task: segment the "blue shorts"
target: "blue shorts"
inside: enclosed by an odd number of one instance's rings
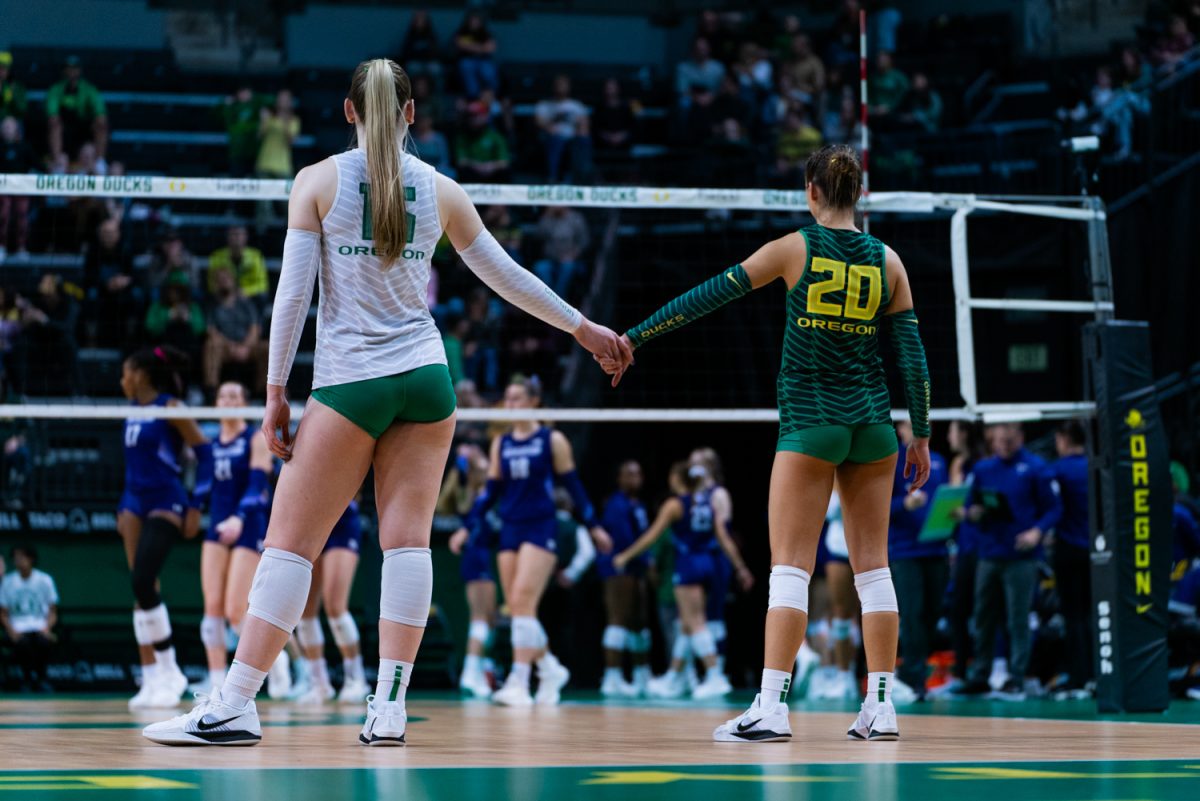
[[[703,585],[707,588],[710,587],[716,573],[713,555],[709,551],[693,552],[682,552],[677,550],[675,556],[673,582],[675,586],[696,585]]]
[[[463,582],[468,583],[476,581],[495,581],[492,565],[492,554],[490,549],[482,547],[465,547],[461,554],[460,567],[460,574]]]
[[[509,523],[504,521],[500,531],[499,546],[499,551],[514,551],[519,549],[523,544],[528,543],[553,553],[557,553],[558,520],[554,517],[544,519]]]
[[[263,550],[267,526],[267,518],[265,513],[261,511],[247,513],[244,518],[243,529],[239,539],[230,547],[235,548],[245,548],[261,554]],[[223,521],[213,519],[205,536],[205,542],[219,542],[216,525]]]
[[[706,619],[713,621],[724,620],[727,595],[729,591],[733,575],[733,566],[725,552],[719,549],[711,552],[714,565],[714,573],[713,578],[707,589],[706,596]]]
[[[335,525],[323,549],[323,553],[338,548],[350,550],[357,554],[360,550],[362,537],[361,523],[357,511],[342,515]]]
[[[127,511],[142,519],[157,511],[164,511],[183,516],[189,504],[187,494],[182,485],[178,484],[152,488],[127,489],[123,492],[118,507],[118,512]]]
[[[828,550],[824,530],[819,540],[816,554],[814,575],[824,575],[824,569],[826,564],[830,562],[836,562],[844,564],[849,564],[848,556],[835,555]]]

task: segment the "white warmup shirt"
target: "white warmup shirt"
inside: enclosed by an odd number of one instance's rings
[[[57,605],[59,599],[53,579],[47,574],[34,568],[27,579],[15,571],[7,574],[0,585],[0,606],[7,610],[11,624],[18,634],[40,631],[46,627],[51,605]]]

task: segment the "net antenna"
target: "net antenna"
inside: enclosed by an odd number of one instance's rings
[[[862,220],[864,233],[870,233],[869,194],[869,135],[868,112],[868,61],[867,38],[867,14],[865,8],[860,8],[859,17],[860,107],[860,143],[862,154]]]
[[[875,214],[950,216],[951,263],[961,407],[933,409],[933,420],[981,419],[987,422],[1058,419],[1094,414],[1091,402],[989,403],[979,399],[972,314],[977,309],[1089,315],[1099,322],[1112,320],[1114,309],[1104,204],[1095,196],[1052,197],[1040,196],[1011,197],[919,192],[880,192],[867,196],[864,191],[863,211]],[[973,297],[969,274],[968,217],[973,214],[1014,214],[1079,222],[1087,225],[1090,300],[1058,300]],[[606,186],[465,184],[464,189],[478,205],[541,206],[553,205],[646,211],[674,209],[781,214],[807,214],[806,192],[798,190]],[[0,195],[71,197],[135,197],[141,200],[234,200],[287,201],[291,180],[133,176],[107,176],[0,174]],[[523,410],[460,409],[460,421],[491,421],[521,419],[606,422],[774,422],[779,419],[775,408],[651,409],[606,409],[584,408]],[[262,407],[161,409],[138,413],[125,404],[0,404],[0,417],[31,418],[122,419],[140,414],[210,420],[231,417],[262,419]],[[907,419],[907,411],[893,410],[893,419]],[[298,416],[303,410],[297,405],[292,412]]]

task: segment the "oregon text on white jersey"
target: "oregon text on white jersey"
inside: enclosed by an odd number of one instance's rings
[[[407,152],[401,156],[402,176],[405,189],[408,240],[402,256],[386,272],[373,249],[370,192],[365,151],[359,148],[333,157],[339,179],[333,204],[322,220],[322,250],[313,389],[396,374],[447,361],[440,336],[428,308],[427,295],[432,253],[443,232],[438,210],[434,169]]]

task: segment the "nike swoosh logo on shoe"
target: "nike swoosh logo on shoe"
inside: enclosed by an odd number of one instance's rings
[[[196,726],[199,731],[210,731],[218,727],[237,719],[241,715],[236,715],[226,719],[210,723],[205,722],[203,719],[197,721]]]
[[[734,736],[747,741],[755,741],[771,739],[790,738],[792,734],[776,732],[768,730],[760,730],[755,732],[744,733],[734,732]]]
[[[760,723],[762,719],[758,719],[748,723],[744,721],[737,724],[736,729],[738,733],[743,733]]]

